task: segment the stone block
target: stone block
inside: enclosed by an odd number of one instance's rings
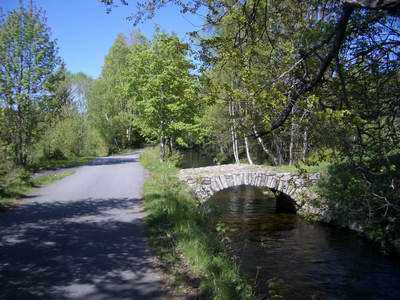
[[[230,187],[234,186],[234,176],[232,174],[228,174],[224,176],[225,178],[225,180],[228,186]]]
[[[211,178],[209,177],[203,177],[201,183],[203,185],[210,185],[211,183]]]

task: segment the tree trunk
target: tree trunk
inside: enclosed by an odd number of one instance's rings
[[[253,126],[253,132],[256,137],[257,135],[257,140],[258,142],[261,146],[263,150],[267,155],[270,159],[272,161],[273,165],[277,165],[278,163],[277,159],[268,149],[261,137],[258,133],[255,126]]]
[[[303,135],[303,154],[302,158],[304,162],[305,161],[307,156],[308,144],[308,133],[307,131],[308,129],[309,128],[305,127]]]
[[[277,154],[278,165],[281,165],[283,161],[282,146],[282,142],[280,138],[275,138],[275,140],[274,140],[276,148]]]
[[[290,136],[289,153],[289,165],[292,165],[293,163],[293,157],[294,139],[295,129],[295,125],[292,119],[291,125]]]
[[[248,163],[251,165],[253,165],[253,161],[252,160],[250,151],[249,146],[248,139],[246,135],[245,134],[244,139],[246,152]]]
[[[173,138],[171,137],[167,140],[169,141],[168,144],[169,151],[169,155],[172,155],[173,153],[173,147],[174,149],[173,144]]]
[[[163,162],[165,161],[165,138],[163,137],[161,137],[160,142],[160,161]]]
[[[127,129],[127,141],[129,146],[131,146],[131,127],[130,125]]]
[[[235,128],[234,129],[234,133],[233,131],[234,136],[234,140],[233,144],[235,152],[235,161],[238,165],[240,163],[239,154],[238,140],[237,135]]]
[[[239,164],[240,162],[239,158],[238,143],[236,129],[235,119],[233,104],[230,100],[229,105],[229,112],[232,119],[231,128],[231,134],[233,151],[235,162],[235,163]]]

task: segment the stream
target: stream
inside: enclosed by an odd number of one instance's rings
[[[223,224],[229,250],[236,259],[242,272],[256,287],[256,292],[259,299],[266,299],[269,293],[267,283],[271,279],[278,280],[283,299],[400,299],[400,259],[385,256],[377,251],[369,242],[348,230],[338,229],[331,226],[314,223],[308,223],[295,214],[277,213],[275,209],[275,199],[272,193],[251,187],[237,187],[218,192],[209,201],[214,217],[214,222]]]

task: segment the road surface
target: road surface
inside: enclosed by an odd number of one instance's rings
[[[140,196],[145,172],[138,162],[138,152],[131,155],[100,158],[89,165],[78,168],[74,174],[52,185],[39,189],[22,202],[21,206],[0,214],[0,299],[32,300],[37,299],[85,299],[89,300],[120,299],[162,299],[164,294],[160,275],[153,267],[153,256],[146,240]]]

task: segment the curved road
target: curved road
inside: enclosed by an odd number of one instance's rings
[[[86,299],[90,300],[119,299],[162,299],[164,294],[160,275],[153,268],[153,257],[146,241],[140,195],[144,177],[144,170],[137,161],[139,154],[135,153],[131,155],[100,158],[89,165],[78,168],[74,174],[52,185],[39,189],[25,200],[21,206],[0,214],[0,299],[32,300],[37,299]]]

